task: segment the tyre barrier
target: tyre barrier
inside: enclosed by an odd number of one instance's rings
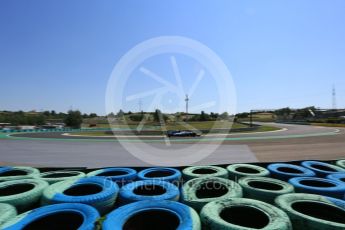
[[[30,209],[34,206],[37,205],[41,197],[43,190],[48,186],[48,182],[38,179],[25,179],[21,180],[17,180],[1,182],[0,185],[0,203],[6,203],[12,205],[16,208],[18,212],[26,211]]]
[[[161,200],[169,200],[178,201],[180,196],[179,188],[171,183],[163,181],[153,180],[145,180],[143,181],[139,181],[133,182],[124,186],[120,189],[119,196],[119,203],[122,205],[138,201],[149,200],[153,202]]]
[[[179,183],[179,182],[181,179],[181,173],[179,170],[172,168],[147,168],[149,169],[145,169],[139,172],[137,176],[139,180],[159,180],[174,183]]]
[[[330,174],[335,173],[341,172],[345,172],[345,169],[342,168],[338,166],[322,162],[316,161],[305,161],[301,163],[302,166],[311,170],[315,172],[318,177],[325,177]]]
[[[44,180],[50,184],[54,184],[54,183],[70,179],[77,179],[82,178],[86,176],[85,173],[77,171],[51,171],[43,173],[42,173],[35,176],[35,178]]]
[[[324,196],[323,197],[325,198],[329,201],[333,203],[335,205],[345,210],[345,201],[343,200],[338,199],[330,197]]]
[[[344,183],[345,186],[345,173],[337,173],[335,174],[331,174],[326,177],[327,179],[334,180]]]
[[[239,198],[243,197],[243,194],[241,186],[235,182],[227,179],[214,177],[207,177],[205,178],[198,178],[190,180],[184,184],[181,190],[181,202],[193,208],[197,211],[200,212],[203,207],[208,203],[214,201],[225,200],[231,198]]]
[[[183,177],[187,181],[192,179],[204,177],[219,177],[223,178],[228,179],[228,173],[226,169],[216,166],[191,166],[193,167],[188,167],[186,168],[182,171]]]
[[[109,180],[99,177],[91,177],[87,178],[84,178],[59,182],[51,185],[44,190],[41,201],[41,205],[46,205],[60,203],[78,203],[87,204],[95,208],[102,214],[109,212],[114,206],[117,196],[119,189],[117,184]]]
[[[270,174],[270,172],[266,169],[262,167],[254,165],[248,164],[232,164],[227,167],[227,170],[229,175],[229,179],[236,181],[241,178],[244,177],[248,177],[252,176],[257,177],[268,177]]]
[[[24,179],[32,179],[36,177],[36,176],[40,174],[39,170],[31,167],[19,167],[21,166],[14,167],[9,166],[5,167],[1,167],[0,170],[0,182],[2,181],[6,181]]]
[[[270,172],[272,177],[280,180],[287,181],[292,178],[297,177],[315,177],[316,175],[312,170],[305,168],[304,167],[291,164],[281,163],[276,163],[272,164],[269,164],[267,168]]]
[[[345,169],[345,159],[341,160],[336,161],[336,165],[344,169]]]
[[[15,217],[16,217],[17,213],[17,212],[14,206],[4,203],[0,203],[0,211],[1,209],[0,216],[0,228],[6,222]]]
[[[133,229],[140,230],[148,230],[146,229],[155,230],[167,229],[190,230],[201,230],[201,226],[199,217],[195,210],[183,204],[172,201],[159,201],[155,202],[147,201],[140,201],[123,206],[110,213],[103,223],[103,230],[129,230]]]
[[[288,194],[280,196],[276,199],[276,205],[288,214],[293,225],[293,228],[297,230],[313,229],[318,230],[341,230],[345,229],[345,209],[339,207],[326,198],[322,196],[309,194]]]
[[[243,188],[244,197],[261,201],[268,203],[273,204],[276,197],[284,194],[293,193],[295,188],[290,184],[286,182],[279,180],[271,178],[261,177],[243,177],[238,181],[239,185]]]
[[[302,177],[296,177],[298,178],[293,178],[289,180],[289,183],[294,186],[296,192],[301,193],[306,193],[322,195],[336,198],[343,199],[344,198],[345,190],[345,184],[341,182],[334,180],[326,179],[322,178]]]
[[[259,201],[250,199],[238,198],[234,198],[223,201],[216,201],[206,204],[201,212],[200,216],[203,228],[206,230],[223,230],[227,229],[236,230],[262,229],[269,230],[291,230],[292,228],[289,218],[283,211],[269,204]]]
[[[99,215],[96,209],[90,206],[84,204],[68,203],[60,204],[51,205],[43,207],[24,213],[9,221],[4,224],[3,229],[6,230],[16,230],[20,229],[33,230],[39,229],[60,230],[71,230],[75,229],[82,230],[95,230],[95,223],[99,217]]]
[[[102,169],[94,171],[93,171],[87,174],[88,177],[95,176],[99,177],[103,177],[107,179],[111,180],[115,182],[120,186],[127,184],[135,180],[137,176],[137,171],[133,169],[129,168],[104,168],[106,169]]]

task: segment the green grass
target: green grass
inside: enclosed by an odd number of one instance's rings
[[[340,124],[326,123],[311,123],[311,125],[316,126],[331,127],[345,127],[345,124]]]
[[[188,124],[199,130],[209,130],[213,128],[217,129],[210,132],[211,133],[226,133],[227,129],[230,127],[231,123],[229,122],[221,122],[223,123],[215,122],[189,122]],[[236,130],[236,132],[231,132],[233,133],[250,132],[262,132],[275,131],[280,129],[280,128],[269,126],[261,126],[257,129],[249,130],[244,128],[248,128],[248,126],[242,124],[236,123],[235,122],[231,129],[239,129],[243,128],[243,130]],[[72,133],[76,135],[91,136],[112,136],[112,134],[108,132],[104,131],[84,131],[82,132]],[[182,126],[184,125],[178,124],[170,124],[167,126],[167,130],[191,130],[187,127]],[[161,129],[160,128],[155,131],[148,131],[140,134],[143,135],[163,135],[163,133]],[[118,135],[133,135],[132,131],[119,131]],[[224,130],[226,131],[221,131],[222,128],[226,129]]]
[[[252,116],[254,123],[255,121],[260,122],[274,122],[276,118],[274,114],[272,113],[259,113],[257,114],[253,114],[253,118]],[[250,119],[249,117],[247,118],[242,118],[238,120],[242,122],[246,122],[250,121]]]
[[[256,130],[254,131],[257,132],[261,132],[276,131],[281,129],[276,127],[270,126],[261,126]]]
[[[211,129],[213,128],[218,129],[225,128],[223,129],[236,128],[244,128],[248,126],[238,123],[234,123],[227,121],[205,121],[203,122],[188,122],[187,124],[198,130],[205,130]],[[170,122],[172,123],[167,123],[166,128],[169,130],[185,130],[192,129],[188,127],[190,126],[185,126],[183,122]],[[138,122],[134,123],[135,122],[132,122],[127,125],[125,124],[113,124],[112,127],[115,128],[128,128],[136,129],[139,124]],[[148,122],[144,125],[144,129],[147,128],[158,127],[156,128],[160,129],[160,123],[154,122]],[[110,128],[110,124],[97,124],[96,128]],[[89,128],[88,124],[83,124],[82,127],[85,128]]]

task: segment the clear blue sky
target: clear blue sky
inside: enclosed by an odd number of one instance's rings
[[[252,108],[261,108],[300,107],[312,105],[331,108],[332,102],[331,92],[333,83],[337,88],[337,107],[345,107],[345,0],[273,0],[269,1],[191,0],[173,0],[169,1],[151,0],[101,0],[0,0],[0,7],[0,110],[46,110],[67,111],[71,106],[83,112],[105,114],[105,91],[108,79],[115,64],[133,46],[147,39],[158,36],[171,35],[185,36],[199,41],[206,45],[219,55],[232,73],[237,91],[238,103],[238,111],[246,111]],[[206,84],[201,84],[201,89],[205,98],[214,96],[209,91]]]

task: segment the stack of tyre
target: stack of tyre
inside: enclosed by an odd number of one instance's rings
[[[239,230],[260,229],[345,229],[345,159],[332,164],[316,161],[305,161],[298,164],[294,163],[250,164],[233,164],[226,167],[210,166],[200,166],[186,167],[181,171],[174,168],[149,168],[138,170],[127,168],[107,168],[86,172],[69,170],[42,172],[37,169],[29,167],[0,167],[0,229],[12,230],[23,229],[104,229],[147,230],[166,229],[189,229],[193,230],[208,229],[222,230],[229,229]]]

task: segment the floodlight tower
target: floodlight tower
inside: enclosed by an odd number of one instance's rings
[[[333,84],[332,95],[332,109],[335,110],[337,109],[336,100],[336,90],[334,85]]]
[[[185,101],[186,103],[186,120],[188,120],[188,108],[189,98],[187,93],[186,95]]]

